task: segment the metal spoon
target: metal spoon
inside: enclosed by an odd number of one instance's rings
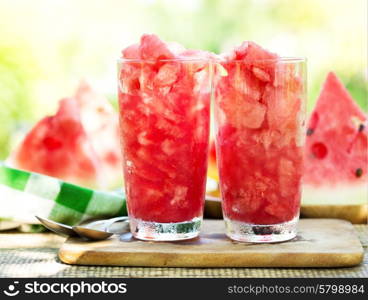
[[[118,217],[106,220],[101,220],[92,222],[84,225],[72,226],[53,221],[49,219],[36,216],[36,217],[45,227],[54,232],[58,234],[69,236],[80,236],[90,240],[101,240],[106,239],[116,233],[121,233],[129,230],[128,227],[128,217]],[[110,228],[114,224],[123,220],[123,230],[121,229],[112,231]]]
[[[77,234],[81,236],[93,240],[101,240],[106,239],[112,235],[121,233],[129,231],[128,217],[117,217],[112,219],[96,221],[83,225],[73,226],[72,228]],[[112,228],[113,225],[117,225],[117,223],[123,221],[122,223],[123,227],[118,228],[117,230]]]
[[[92,240],[101,240],[106,239],[112,235],[130,231],[129,230],[129,220],[127,216],[122,217],[118,217],[106,220],[102,220],[96,221],[81,225],[75,226],[71,226],[57,222],[53,221],[49,219],[36,216],[36,217],[45,227],[54,232],[58,234],[69,236],[80,236]],[[206,195],[206,211],[207,215],[218,217],[219,213],[221,213],[221,199],[214,197]],[[212,205],[216,205],[211,210],[215,210],[215,215],[208,212]],[[121,227],[113,229],[113,225],[114,226],[119,224]],[[121,221],[125,221],[123,222],[117,223]]]
[[[48,219],[37,216],[36,217],[45,227],[54,232],[58,234],[69,236],[77,236],[77,233],[74,231],[73,230],[71,226],[53,221]]]

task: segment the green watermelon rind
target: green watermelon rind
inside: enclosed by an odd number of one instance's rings
[[[319,206],[328,205],[361,205],[368,204],[368,187],[366,184],[352,185],[339,185],[338,187],[328,186],[314,187],[316,186],[304,184],[303,188],[302,199],[302,206],[311,205],[321,205]]]

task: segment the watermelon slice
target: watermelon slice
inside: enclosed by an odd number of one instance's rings
[[[39,121],[27,135],[18,149],[11,158],[11,164],[19,168],[55,177],[82,185],[87,186],[94,186],[99,180],[98,176],[100,169],[98,158],[81,123],[78,103],[72,98],[65,98],[60,101],[59,109],[55,115],[46,117]]]
[[[11,156],[8,161],[14,167],[55,177],[80,185],[93,188],[107,189],[121,185],[122,172],[121,167],[121,155],[119,141],[118,115],[106,98],[96,92],[85,82],[81,82],[73,98],[67,98],[60,101],[58,112],[52,116],[46,117],[39,121],[28,134],[18,148]]]
[[[103,186],[112,187],[121,186],[122,177],[121,160],[122,162],[119,138],[119,124],[118,115],[107,99],[102,95],[94,91],[88,83],[82,80],[74,96],[77,101],[78,102],[81,114],[81,121],[91,144],[100,161],[104,180]]]
[[[302,214],[308,216],[331,217],[338,217],[347,219],[356,223],[367,221],[368,177],[368,138],[367,117],[356,104],[335,74],[331,72],[328,75],[308,124],[306,143],[304,186],[302,205]]]

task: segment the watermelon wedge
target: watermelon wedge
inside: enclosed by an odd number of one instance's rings
[[[81,123],[79,108],[77,102],[72,98],[65,98],[60,101],[59,108],[55,115],[46,117],[39,121],[27,135],[17,150],[11,158],[11,164],[18,168],[43,174],[55,177],[71,182],[86,186],[94,186],[99,180],[100,167],[98,158]]]
[[[302,208],[302,214],[306,216],[319,217],[337,217],[347,219],[355,223],[367,222],[368,180],[368,138],[367,117],[356,104],[336,75],[331,71],[328,75],[309,121],[307,129],[305,160],[305,169]]]
[[[91,144],[100,161],[104,180],[102,186],[113,187],[121,186],[122,179],[121,160],[122,162],[119,138],[119,124],[118,115],[107,99],[102,95],[93,90],[91,86],[85,81],[82,80],[74,96],[79,105],[81,116],[81,121]]]
[[[74,97],[61,100],[56,114],[42,119],[34,126],[8,160],[9,164],[17,168],[48,175],[76,184],[93,188],[107,189],[121,185],[122,174],[121,169],[121,157],[118,133],[119,133],[118,118],[117,114],[106,98],[94,91],[84,80],[79,86]]]

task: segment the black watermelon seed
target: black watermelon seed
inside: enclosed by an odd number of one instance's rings
[[[311,136],[314,132],[314,129],[310,128],[308,128],[307,131],[307,136]]]
[[[355,173],[356,177],[361,177],[363,173],[363,170],[361,168],[357,168],[359,169],[356,169]]]
[[[360,124],[358,130],[360,132],[362,132],[364,130],[365,126],[364,124]]]

